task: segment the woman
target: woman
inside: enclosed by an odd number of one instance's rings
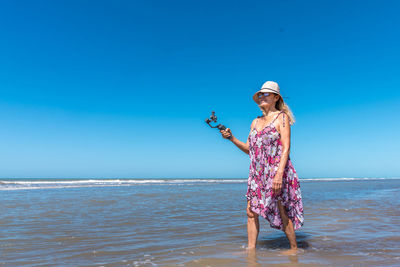
[[[254,94],[253,99],[262,111],[263,115],[253,120],[250,133],[246,143],[241,142],[233,136],[229,128],[221,132],[224,138],[231,140],[238,148],[249,155],[251,160],[246,197],[247,201],[247,213],[248,249],[255,249],[259,230],[259,214],[269,222],[271,227],[284,231],[290,243],[290,250],[285,253],[292,254],[297,252],[297,245],[295,231],[303,225],[303,210],[300,187],[298,177],[289,156],[290,148],[290,127],[295,121],[292,113],[280,94],[280,88],[276,82],[267,81],[258,92]]]

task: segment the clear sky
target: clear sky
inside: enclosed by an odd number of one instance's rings
[[[399,151],[400,77],[400,5],[398,1],[189,1],[0,1],[0,177],[80,178],[247,178],[250,158],[222,137],[217,130],[209,128],[204,121],[214,109],[220,122],[231,128],[237,138],[246,141],[251,121],[261,113],[251,96],[268,80],[277,81],[297,120],[292,129],[291,158],[300,177],[400,177]]]

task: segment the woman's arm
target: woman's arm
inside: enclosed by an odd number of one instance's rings
[[[281,189],[282,180],[285,168],[289,157],[290,151],[290,137],[291,133],[290,128],[290,124],[288,118],[288,116],[284,113],[276,120],[277,122],[277,128],[280,134],[280,139],[282,146],[282,151],[281,155],[280,160],[276,174],[274,178],[273,187],[273,189],[275,193],[279,193]]]
[[[244,153],[249,154],[249,149],[248,138],[246,143],[243,142],[234,137],[230,129],[228,127],[226,130],[222,131],[220,131],[225,139],[229,139],[230,136],[230,141],[235,144],[238,148],[244,152]],[[253,129],[256,120],[253,120],[252,124],[251,125],[251,129]],[[251,130],[250,131],[251,133]]]

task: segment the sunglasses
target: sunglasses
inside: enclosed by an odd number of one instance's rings
[[[265,92],[263,93],[258,93],[258,98],[265,97],[267,97],[273,94],[269,92]]]

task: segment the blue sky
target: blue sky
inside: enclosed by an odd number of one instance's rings
[[[400,177],[398,158],[400,125],[398,121],[400,98],[400,20],[398,13],[400,6],[397,1],[283,1],[1,1],[0,6],[0,148],[0,177],[80,178],[247,178],[250,158],[204,123],[212,110],[216,111],[219,121],[229,127],[240,140],[246,141],[251,121],[261,113],[251,97],[267,79],[277,81],[297,120],[292,129],[291,158],[300,177]]]

